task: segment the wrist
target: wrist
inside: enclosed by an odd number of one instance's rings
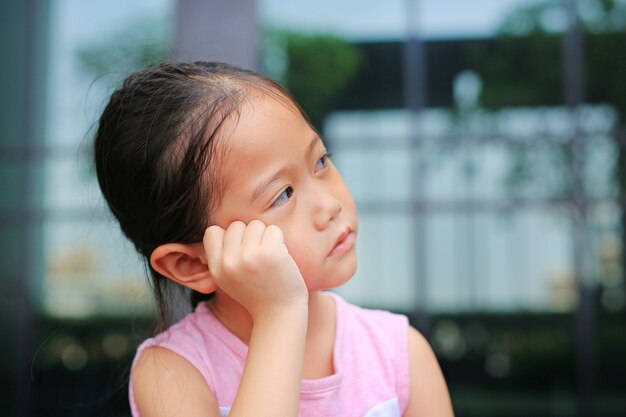
[[[283,326],[303,326],[305,329],[308,322],[308,302],[293,302],[295,303],[276,305],[270,308],[266,308],[261,311],[257,312],[252,317],[254,327],[276,324]]]

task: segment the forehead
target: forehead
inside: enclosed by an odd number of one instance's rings
[[[241,186],[245,183],[283,164],[288,164],[295,155],[309,144],[315,133],[296,107],[286,99],[281,99],[268,96],[264,96],[247,100],[243,105],[236,120],[227,130],[221,141],[225,151],[221,153],[223,159],[220,164],[226,190],[235,186]]]

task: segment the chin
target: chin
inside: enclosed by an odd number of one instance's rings
[[[322,281],[324,285],[320,286],[319,290],[328,290],[340,287],[352,279],[356,272],[357,266],[356,257],[353,262],[345,263],[341,268],[337,270],[332,273]]]
[[[329,263],[313,265],[312,264],[304,265],[300,265],[300,270],[303,275],[305,282],[309,292],[328,290],[339,287],[347,282],[353,277],[356,272],[357,266],[357,260],[356,251],[353,249],[351,253],[344,254],[341,259]]]

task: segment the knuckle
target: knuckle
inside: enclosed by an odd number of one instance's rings
[[[239,262],[234,259],[230,258],[226,258],[222,260],[221,270],[227,275],[235,275],[238,273],[239,269]]]
[[[255,254],[250,251],[247,251],[241,255],[241,263],[244,268],[248,270],[253,268],[257,263],[257,258]]]

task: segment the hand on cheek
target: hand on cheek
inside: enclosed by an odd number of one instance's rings
[[[210,272],[217,286],[249,311],[254,320],[265,314],[270,314],[292,308],[300,308],[308,304],[308,291],[297,265],[289,253],[284,241],[284,237],[280,228],[273,225],[267,226],[259,220],[254,220],[247,224],[237,220],[224,229],[218,226],[211,226],[206,229],[203,242]]]

